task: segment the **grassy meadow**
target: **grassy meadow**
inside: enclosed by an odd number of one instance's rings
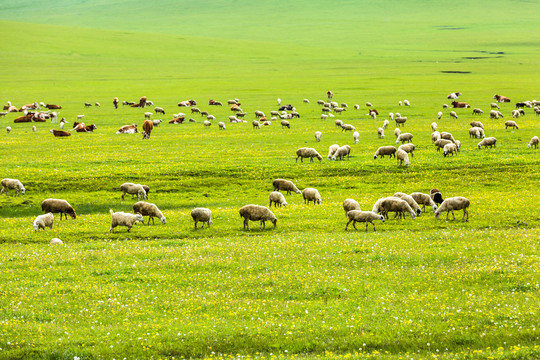
[[[0,11],[0,34],[3,50],[0,59],[0,103],[19,106],[36,101],[63,105],[58,114],[71,124],[82,113],[86,124],[96,123],[95,133],[74,133],[68,138],[54,138],[49,132],[57,123],[12,123],[20,113],[0,117],[1,178],[17,178],[27,187],[25,196],[0,196],[0,359],[140,359],[221,358],[531,359],[540,358],[539,320],[540,150],[526,148],[532,136],[540,136],[539,119],[530,108],[518,121],[519,130],[504,129],[516,101],[538,99],[540,50],[533,35],[539,30],[536,14],[539,2],[458,2],[453,4],[385,1],[373,3],[350,1],[329,4],[318,1],[228,2],[215,0],[190,3],[161,0],[153,5],[138,1],[5,1]],[[461,222],[462,211],[456,212],[456,220],[435,219],[431,208],[415,219],[376,221],[376,230],[345,230],[344,198],[356,199],[363,210],[370,210],[377,199],[399,192],[427,192],[438,187],[445,197],[464,196],[471,200],[469,222]],[[237,209],[251,203],[267,206],[273,178],[290,179],[300,188],[317,187],[323,199],[322,205],[305,205],[300,194],[285,195],[290,206],[273,210],[279,221],[262,231],[254,221],[246,232]],[[124,181],[150,185],[149,202],[155,203],[167,217],[167,224],[135,225],[129,233],[122,226],[110,233],[110,210],[131,212],[134,200],[128,194],[122,202],[119,187]],[[409,168],[398,166],[395,159],[372,159],[378,146],[395,144],[393,121],[380,140],[376,132],[391,111],[408,117],[402,132],[411,132],[416,149]],[[112,106],[113,97],[134,102],[144,95],[166,111],[163,121],[144,142],[141,134],[114,134],[121,125],[143,122],[145,109]],[[76,209],[77,219],[55,220],[53,230],[33,231],[32,224],[45,198],[66,199]],[[294,105],[301,116],[286,130],[277,121],[258,130],[251,127],[255,110],[277,111],[277,98]],[[463,143],[458,155],[445,158],[430,143],[432,121]],[[486,136],[497,137],[497,148],[479,150],[467,133],[472,119],[484,122]],[[229,108],[208,106],[208,98],[225,102],[235,97],[241,100],[248,124],[229,124]],[[349,104],[346,113],[321,121],[321,107],[315,103],[333,89],[335,101]],[[457,109],[458,120],[449,118],[447,93],[462,91],[460,100],[482,109],[485,114],[473,117],[471,109]],[[213,226],[195,230],[189,211],[198,206],[212,209]],[[199,108],[217,117],[211,127],[203,127],[203,117],[175,104],[195,98]],[[491,120],[488,115],[494,93],[510,96],[512,103],[499,104],[505,119]],[[350,160],[327,160],[328,146],[335,144],[352,146]],[[315,147],[324,158],[322,162],[295,161],[298,147]],[[360,135],[359,145],[333,124],[336,118],[355,126]],[[167,123],[179,111],[197,122],[172,125]],[[381,113],[375,121],[366,115],[368,101]],[[64,240],[63,246],[48,245],[53,236]],[[322,131],[322,142],[315,142],[314,131]],[[216,122],[225,121],[227,129],[220,132]],[[84,102],[102,104],[85,109]],[[412,106],[397,106],[405,98]]]

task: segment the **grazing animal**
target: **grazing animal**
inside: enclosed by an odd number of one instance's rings
[[[68,213],[72,219],[76,219],[76,214],[74,209],[66,200],[60,199],[46,199],[41,202],[41,206],[42,210],[46,213],[60,213],[60,220],[62,220],[62,215],[65,215],[66,220]]]
[[[134,213],[138,213],[144,216],[149,216],[148,223],[149,224],[151,219],[153,224],[155,224],[154,217],[156,217],[164,224],[166,224],[166,219],[163,214],[155,204],[149,203],[143,201],[139,201],[133,205],[133,209]],[[144,224],[143,220],[140,221]]]
[[[143,123],[142,127],[143,129],[143,139],[149,139],[150,137],[150,135],[154,127],[153,122],[154,121],[149,120],[145,120]]]
[[[479,115],[483,114],[483,111],[482,110],[478,108],[474,108],[472,114],[473,115]]]
[[[537,149],[538,148],[539,140],[538,136],[535,136],[531,138],[530,143],[526,146],[529,148],[533,147]]]
[[[115,97],[113,100],[113,105],[114,109],[118,109],[119,100],[118,97]]]
[[[244,218],[244,230],[249,230],[249,221],[261,221],[260,230],[265,229],[265,221],[269,221],[273,223],[275,229],[277,225],[277,219],[275,215],[271,211],[271,210],[263,206],[251,204],[250,205],[246,205],[239,209],[240,217]]]
[[[423,205],[422,211],[426,212],[425,211],[425,206],[427,205],[432,207],[433,211],[436,211],[437,207],[436,203],[434,201],[429,194],[426,194],[418,192],[415,192],[410,194],[410,195],[418,205]]]
[[[297,154],[296,161],[296,163],[299,157],[303,163],[303,158],[310,158],[310,162],[314,162],[313,161],[314,156],[316,158],[320,161],[322,161],[322,156],[313,148],[302,147],[297,150],[296,153]]]
[[[385,155],[389,155],[391,159],[393,155],[394,159],[396,156],[395,154],[397,150],[394,146],[382,146],[378,148],[374,156],[374,160],[375,159],[380,156],[382,158],[384,158]]]
[[[122,200],[124,200],[125,194],[137,195],[137,200],[146,200],[148,199],[148,195],[149,189],[145,189],[145,185],[130,183],[125,183],[120,186],[120,191],[122,191]]]
[[[49,227],[49,229],[52,229],[54,221],[54,216],[52,212],[49,212],[49,213],[37,216],[33,223],[33,227],[35,231],[41,229],[45,230],[46,227]]]
[[[48,109],[55,110],[62,109],[62,106],[54,104],[47,104],[44,106]]]
[[[375,220],[380,220],[384,223],[385,219],[383,215],[379,215],[371,211],[352,210],[346,213],[348,220],[346,225],[345,230],[347,230],[349,224],[353,221],[353,227],[357,230],[356,226],[356,222],[362,222],[366,223],[366,233],[368,230],[368,225],[370,222],[373,226],[373,230],[375,231],[375,226],[373,222]]]
[[[19,180],[15,179],[12,179],[6,178],[2,180],[1,181],[2,189],[0,190],[0,194],[4,193],[8,194],[8,190],[15,190],[17,196],[21,194],[25,195],[25,189],[23,185]]]
[[[187,100],[179,102],[178,105],[180,107],[188,107],[195,106],[197,104],[195,100],[191,99],[192,100]]]
[[[361,210],[359,203],[356,200],[348,198],[349,199],[345,199],[343,203],[343,207],[345,212],[346,217],[347,217],[347,213],[352,210]]]
[[[110,208],[111,220],[112,220],[111,225],[110,232],[114,232],[114,228],[118,226],[127,226],[127,232],[129,232],[135,223],[139,221],[143,222],[143,217],[140,213],[134,214],[127,213],[121,212],[114,212]]]
[[[280,206],[288,206],[288,204],[285,199],[285,197],[281,193],[277,191],[274,191],[270,193],[269,198],[269,207],[271,207],[273,202],[275,207]]]
[[[496,141],[497,141],[495,137],[486,137],[488,138],[484,138],[480,143],[479,141],[478,146],[479,150],[483,145],[486,149],[489,145],[490,148],[495,147],[496,147]]]
[[[289,196],[291,192],[291,191],[296,193],[299,194],[301,193],[299,189],[295,186],[293,182],[288,180],[282,179],[275,179],[272,184],[273,186],[273,190],[276,191],[283,190],[281,191],[286,191]]]
[[[322,204],[322,200],[320,195],[317,189],[311,188],[305,188],[302,192],[303,197],[305,204],[309,205],[310,202],[313,201],[313,204]]]
[[[442,212],[446,211],[447,215],[446,220],[448,220],[449,213],[452,212],[454,221],[455,217],[454,210],[463,210],[464,214],[462,220],[468,222],[469,214],[467,209],[470,205],[470,201],[464,197],[459,196],[457,197],[447,198],[435,212],[435,217],[437,220]]]
[[[511,120],[509,120],[505,122],[505,129],[509,128],[507,127],[512,127],[514,129],[519,129],[519,128],[516,122]]]

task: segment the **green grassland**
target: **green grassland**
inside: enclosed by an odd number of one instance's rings
[[[531,136],[540,135],[538,120],[531,108],[518,121],[520,130],[503,129],[516,101],[539,99],[537,1],[428,3],[420,2],[325,2],[165,1],[149,4],[137,1],[6,1],[0,8],[0,37],[2,41],[0,101],[18,106],[35,101],[62,104],[59,114],[71,124],[79,114],[99,128],[92,134],[75,133],[67,139],[54,138],[48,131],[58,123],[13,124],[16,113],[0,118],[0,177],[21,179],[28,192],[22,197],[0,195],[0,358],[92,359],[201,358],[244,358],[531,359],[540,357],[538,321],[540,278],[538,239],[540,234],[539,151],[526,148]],[[470,221],[435,219],[431,210],[416,219],[377,221],[377,230],[344,230],[346,222],[342,201],[354,197],[368,211],[377,199],[398,192],[427,192],[436,186],[446,197],[464,196],[470,199]],[[273,210],[278,219],[277,227],[244,231],[238,208],[249,203],[267,205],[273,178],[292,179],[299,188],[316,187],[324,198],[321,206],[304,205],[300,194],[285,195],[290,206]],[[164,212],[168,224],[135,225],[129,234],[123,227],[110,234],[110,210],[131,212],[134,199],[121,200],[120,183],[145,183],[151,188],[149,200]],[[397,165],[395,159],[372,159],[378,146],[395,144],[393,121],[380,140],[376,131],[389,112],[400,112],[409,119],[402,130],[413,133],[416,152],[408,168]],[[143,109],[112,108],[112,97],[133,101],[144,95],[165,109],[164,123],[154,129],[148,142],[137,135],[115,135],[120,126],[144,121]],[[32,220],[41,213],[40,202],[48,197],[67,199],[77,211],[77,219],[60,221],[57,215],[53,230],[32,231]],[[282,129],[278,122],[258,130],[251,129],[255,110],[277,110],[276,98],[295,105],[302,118],[291,120],[291,129]],[[336,101],[350,105],[338,118],[355,126],[361,135],[358,146],[330,120],[321,120],[318,101],[330,88]],[[430,143],[432,121],[462,142],[459,155],[445,158]],[[470,109],[457,109],[458,120],[451,119],[442,107],[448,93],[461,90],[463,100],[484,110],[484,116],[472,117]],[[240,98],[248,124],[228,124],[229,108],[207,106],[208,98],[223,101]],[[479,150],[467,131],[471,120],[483,121],[487,136],[497,137],[497,148]],[[194,231],[190,210],[200,206],[212,209],[214,226]],[[211,127],[202,127],[203,118],[175,104],[191,98],[217,118]],[[492,121],[487,114],[495,92],[512,97],[512,104],[500,104],[505,119]],[[352,145],[351,158],[343,161],[326,160],[327,148],[334,143]],[[297,147],[314,147],[324,156],[323,162],[295,162]],[[198,122],[171,125],[166,122],[179,110]],[[381,112],[376,121],[366,116],[368,100]],[[63,239],[65,246],[49,246],[52,237]],[[102,107],[84,108],[83,103],[99,101]],[[409,99],[411,107],[398,107],[398,100]],[[312,136],[317,129],[323,133],[320,144]],[[227,130],[218,131],[217,121],[226,121]]]

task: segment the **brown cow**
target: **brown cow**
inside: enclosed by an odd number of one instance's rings
[[[149,139],[150,137],[150,135],[154,127],[153,122],[152,120],[145,120],[143,123],[142,128],[143,126],[143,139]]]
[[[94,124],[89,125],[85,126],[84,126],[84,122],[82,125],[83,125],[82,127],[78,127],[77,129],[74,129],[78,132],[93,132],[93,130],[97,129],[96,125]]]
[[[49,109],[62,109],[62,106],[53,104],[47,104],[45,107]]]
[[[468,108],[471,106],[467,103],[463,102],[452,101],[454,102],[451,103],[453,108]]]
[[[71,133],[67,131],[60,130],[56,130],[52,129],[49,131],[56,137],[64,137],[71,136]]]
[[[131,124],[133,125],[126,125],[121,127],[116,133],[116,134],[127,133],[138,133],[137,125],[135,124]]]
[[[493,99],[496,99],[497,102],[510,102],[511,100],[511,99],[504,96],[498,95],[497,94],[493,96]]]
[[[32,122],[32,121],[34,114],[32,113],[28,113],[27,115],[21,116],[14,119],[14,123],[21,123]]]
[[[116,96],[113,100],[113,105],[115,109],[118,109],[119,100]]]
[[[188,107],[192,106],[197,105],[196,101],[192,99],[191,100],[187,100],[179,102],[178,105],[180,107]]]
[[[135,103],[130,105],[132,107],[140,107],[144,108],[146,106],[147,98],[146,96],[142,96],[140,99],[139,103]]]
[[[179,117],[175,118],[169,121],[170,124],[180,124],[184,122],[185,118],[186,117]]]

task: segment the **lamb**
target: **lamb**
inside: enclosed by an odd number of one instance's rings
[[[436,131],[437,129],[437,124],[436,122],[432,122],[431,127],[433,131]]]
[[[413,135],[410,133],[402,133],[397,137],[396,144],[399,144],[399,142],[405,143],[406,142],[411,142]]]
[[[473,127],[478,127],[482,129],[484,129],[484,126],[482,122],[478,121],[471,121],[470,126]]]
[[[390,120],[394,120],[394,113],[390,112],[389,111],[389,116]]]
[[[23,185],[19,180],[15,179],[12,179],[6,178],[2,180],[1,181],[2,189],[0,190],[0,194],[4,193],[8,194],[8,190],[15,190],[17,195],[17,196],[22,193],[24,195],[26,190],[25,189]]]
[[[457,149],[458,151],[456,144],[452,143],[448,143],[450,144],[446,144],[443,149],[444,153],[444,157],[448,156],[448,155],[452,154],[452,157],[455,153],[457,156]]]
[[[208,121],[211,121],[216,119],[214,115],[208,115],[207,118]]]
[[[395,152],[396,154],[397,149],[393,146],[383,146],[378,148],[374,156],[374,160],[375,159],[379,156],[381,156],[381,158],[384,158],[385,155],[389,155],[391,159],[392,156],[396,157]]]
[[[160,124],[164,121],[161,119],[154,119],[156,120],[152,120],[154,127],[160,126],[158,125]]]
[[[74,209],[66,200],[60,199],[46,199],[41,202],[41,206],[42,210],[46,213],[60,213],[60,221],[62,218],[63,213],[66,219],[68,214],[70,215],[72,219],[76,219],[76,214]]]
[[[9,126],[8,127],[7,125],[6,130],[8,134],[11,132],[12,128]]]
[[[322,134],[320,131],[316,131],[315,134],[315,138],[317,142],[320,142]]]
[[[32,131],[34,132],[38,131],[37,130],[36,126],[32,126]]]
[[[444,104],[441,106],[445,109],[449,107],[448,104]]]
[[[355,127],[352,125],[348,124],[344,124],[340,127],[342,127],[342,132],[347,131],[356,131]]]
[[[405,99],[404,101],[403,99],[403,105],[406,106],[410,106],[410,102],[409,101]]]
[[[495,137],[486,137],[488,138],[484,138],[480,143],[479,141],[478,146],[479,150],[483,145],[486,149],[489,145],[490,148],[495,147],[496,147],[496,141],[497,141]]]
[[[225,130],[226,128],[225,123],[223,122],[219,122],[218,125],[220,130]]]
[[[439,120],[442,118],[443,114],[443,113],[439,111],[437,115]]]
[[[166,224],[166,219],[163,214],[155,204],[149,203],[143,201],[139,201],[133,205],[133,209],[134,213],[138,213],[144,216],[149,216],[148,222],[148,226],[151,219],[154,225],[154,217],[157,217],[164,224]],[[140,221],[144,224],[143,220]]]
[[[274,191],[281,190],[286,191],[289,196],[292,192],[290,191],[300,194],[301,192],[294,184],[294,183],[288,180],[282,179],[274,179],[272,185],[273,183],[273,189]]]
[[[348,159],[349,159],[351,147],[348,145],[343,145],[336,151],[332,157],[332,160],[336,160],[339,158],[341,161],[346,155]]]
[[[328,159],[330,160],[337,150],[340,148],[338,144],[334,144],[329,147]]]
[[[334,112],[339,114],[347,110],[344,108],[339,107],[335,107],[334,110]]]
[[[348,198],[349,199],[345,199],[343,203],[343,209],[344,207],[346,217],[347,217],[347,213],[352,210],[361,210],[359,203],[356,200]]]
[[[355,131],[353,134],[353,139],[356,145],[357,144],[359,143],[359,132]]]
[[[388,212],[395,212],[397,217],[399,215],[400,219],[406,212],[409,213],[412,219],[416,217],[415,213],[410,206],[406,201],[396,197],[388,197],[377,200],[373,207],[372,212],[376,213],[380,213],[388,220]]]
[[[285,120],[281,120],[281,124],[282,128],[285,127],[289,128],[290,130],[290,125],[289,121]]]
[[[139,198],[143,200],[147,200],[148,199],[147,192],[144,187],[144,186],[140,184],[129,183],[125,183],[120,186],[120,191],[122,191],[122,199],[123,201],[126,193],[133,195],[137,195],[137,200],[139,200]]]
[[[288,204],[286,201],[284,196],[278,191],[274,191],[270,193],[269,198],[270,203],[269,204],[270,209],[272,205],[273,202],[275,207],[279,206],[288,206]]]
[[[445,139],[449,140],[453,143],[455,143],[455,140],[452,134],[447,132],[441,132],[440,135],[441,135],[441,139]]]
[[[311,102],[307,99],[303,99],[303,102],[308,104]]]
[[[437,151],[440,151],[441,148],[444,148],[445,145],[452,143],[452,141],[445,139],[439,139],[434,142],[434,144],[437,148]]]
[[[384,136],[384,128],[380,128],[380,126],[377,130],[378,136],[380,138],[384,138],[385,134]]]
[[[505,122],[505,129],[508,129],[506,128],[511,127],[515,129],[519,129],[519,128],[516,122],[514,121],[509,120]]]
[[[482,128],[478,127],[471,127],[469,130],[469,136],[473,138],[484,138],[485,136]]]
[[[526,146],[529,148],[533,147],[537,149],[538,148],[539,140],[538,136],[535,136],[531,138],[530,143]]]
[[[304,197],[304,202],[309,205],[309,204],[312,200],[314,204],[322,204],[322,200],[320,195],[317,189],[311,188],[306,188],[302,191],[303,199]]]
[[[310,162],[313,162],[313,158],[315,157],[320,161],[322,161],[322,157],[314,148],[310,148],[302,147],[304,148],[299,148],[296,152],[297,156],[296,161],[296,163],[299,157],[303,163],[303,158],[310,158]]]
[[[383,122],[382,128],[385,129],[388,127],[389,123],[389,121],[385,119]]]
[[[464,214],[462,220],[468,222],[469,216],[467,209],[470,205],[470,201],[464,197],[459,196],[457,197],[447,198],[435,212],[435,217],[437,220],[442,212],[447,211],[447,216],[446,220],[448,220],[449,213],[452,212],[454,221],[455,219],[454,210],[463,210]],[[466,216],[466,221],[465,219]]]
[[[375,226],[373,222],[375,220],[380,220],[384,223],[385,219],[383,215],[379,215],[371,211],[351,210],[347,214],[348,221],[346,225],[345,230],[347,230],[349,224],[353,221],[353,227],[357,230],[356,226],[356,222],[366,222],[366,233],[368,230],[368,225],[370,222],[373,226],[373,230],[375,231]]]
[[[260,229],[261,230],[265,228],[265,221],[271,221],[274,225],[274,229],[277,224],[277,219],[275,215],[271,211],[271,210],[263,206],[256,205],[250,204],[251,205],[246,205],[239,209],[240,217],[244,217],[244,230],[249,230],[249,220],[261,222]]]
[[[418,205],[423,205],[422,209],[425,213],[425,206],[427,205],[432,207],[433,211],[436,211],[437,207],[436,203],[434,201],[431,197],[430,195],[418,192],[414,192],[410,194],[410,195]]]
[[[114,212],[110,208],[111,220],[112,220],[111,225],[110,232],[114,232],[114,228],[117,226],[127,226],[127,232],[131,231],[130,230],[137,221],[143,221],[143,217],[140,213],[134,214],[127,213],[123,212]]]
[[[482,110],[478,108],[474,108],[472,112],[472,115],[479,115],[483,114],[483,111]]]
[[[259,121],[255,120],[252,121],[252,126],[255,130],[255,128],[260,129],[260,125]]]
[[[430,190],[430,197],[432,198],[435,203],[440,205],[444,200],[442,196],[442,193],[437,189],[435,188]]]
[[[317,104],[320,105],[324,105],[325,104],[324,100],[317,100]]]
[[[408,155],[404,150],[399,150],[396,152],[396,156],[397,160],[400,164],[406,166],[407,168],[410,164],[409,160]]]
[[[457,119],[458,119],[458,116],[456,112],[454,111],[450,111],[449,116],[450,114],[450,117]]]
[[[433,143],[440,139],[441,138],[440,136],[440,132],[436,131],[434,131],[431,135],[431,139]]]
[[[191,110],[192,115],[194,113],[201,113],[201,110],[200,109],[196,107],[192,107]]]
[[[203,228],[205,223],[207,224],[207,228],[209,228],[211,224],[213,224],[212,218],[211,220],[212,215],[211,211],[207,208],[196,208],[191,211],[191,215],[193,219],[194,223],[195,229],[197,229],[197,224],[198,222],[202,222],[202,224],[201,228]]]
[[[36,231],[40,229],[44,229],[44,231],[46,227],[49,227],[49,229],[52,229],[54,220],[54,216],[52,212],[50,212],[43,215],[41,215],[37,216],[33,223],[33,227],[35,231]]]
[[[412,157],[414,157],[414,153],[413,153],[415,149],[415,145],[411,143],[407,143],[409,144],[403,144],[399,146],[398,150],[402,150],[409,154],[411,154]]]

